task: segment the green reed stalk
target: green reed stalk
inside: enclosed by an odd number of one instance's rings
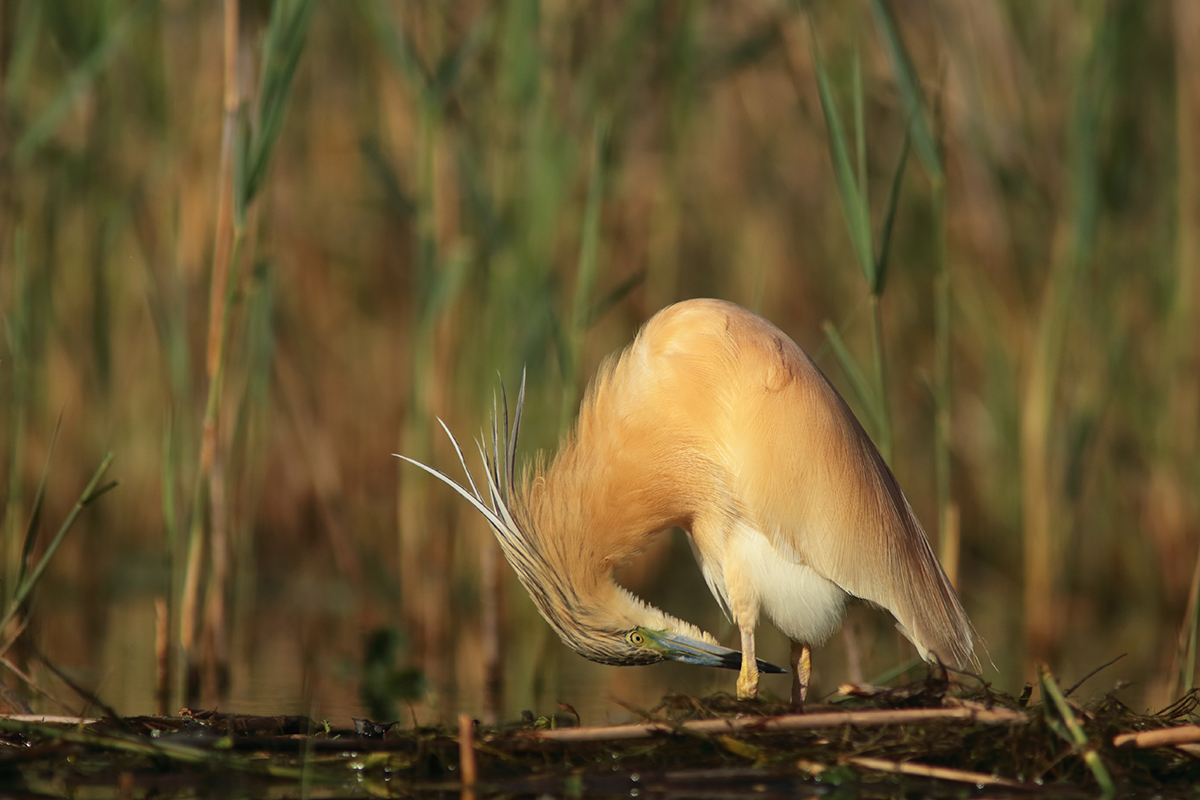
[[[939,178],[933,181],[931,202],[934,225],[933,240],[936,253],[936,273],[934,281],[935,335],[935,472],[938,508],[939,558],[952,584],[957,585],[960,547],[960,534],[956,506],[953,499],[951,479],[952,412],[951,356],[952,324],[952,285],[947,249],[945,190],[945,181]]]
[[[1081,754],[1084,761],[1096,780],[1101,790],[1099,797],[1103,800],[1109,800],[1115,796],[1116,788],[1110,773],[1100,756],[1098,746],[1091,743],[1077,718],[1074,710],[1068,702],[1049,669],[1044,663],[1038,666],[1038,683],[1042,699],[1044,719],[1052,731],[1062,739],[1072,745],[1075,751]]]
[[[865,166],[860,165],[857,172],[851,161],[849,145],[824,64],[820,56],[810,22],[809,35],[820,101],[826,124],[829,150],[843,215],[857,261],[870,290],[874,385],[862,377],[862,370],[831,325],[824,326],[834,351],[858,398],[868,415],[874,436],[882,451],[886,448],[885,459],[890,455],[890,438],[882,396],[883,359],[881,346],[882,334],[878,309],[876,264],[873,251],[869,206],[865,185],[860,185],[857,175],[866,176]],[[861,87],[855,80],[855,119],[861,119]],[[856,133],[856,150],[865,153],[864,135]]]
[[[1021,409],[1021,442],[1025,567],[1025,630],[1031,657],[1039,661],[1047,656],[1057,640],[1061,613],[1057,596],[1062,570],[1061,551],[1070,525],[1055,488],[1061,481],[1060,467],[1052,448],[1056,437],[1055,402],[1071,314],[1078,303],[1078,294],[1092,259],[1100,212],[1098,146],[1101,113],[1113,58],[1115,26],[1102,9],[1100,19],[1094,21],[1090,44],[1078,64],[1068,136],[1071,200],[1068,249],[1053,260],[1035,330],[1033,352]]]
[[[113,458],[113,453],[108,453],[104,458],[55,535],[47,545],[45,550],[35,566],[26,573],[23,567],[21,577],[15,588],[12,598],[7,602],[4,613],[0,620],[0,632],[4,630],[20,610],[21,606],[35,587],[68,533],[85,507],[116,486],[114,481],[100,487],[100,481]],[[31,527],[27,540],[26,549],[32,555],[32,540],[36,534],[36,529]],[[33,516],[33,524],[40,515],[40,498]],[[11,640],[0,646],[1,653],[11,645]]]
[[[891,189],[878,255],[874,248],[868,192],[863,95],[859,52],[855,49],[852,82],[852,98],[856,123],[855,144],[858,171],[851,165],[850,150],[831,87],[810,26],[810,37],[820,100],[826,123],[830,152],[841,205],[854,252],[868,286],[869,319],[872,347],[871,362],[871,380],[867,381],[848,349],[831,325],[824,326],[831,345],[858,398],[868,415],[876,443],[885,461],[891,463],[893,446],[892,429],[887,394],[887,371],[881,301],[886,284],[889,246],[908,150],[907,140],[891,184]]]
[[[5,316],[4,327],[12,373],[12,395],[10,400],[8,436],[10,440],[7,497],[5,509],[4,533],[7,544],[5,555],[5,589],[9,590],[18,583],[17,573],[24,568],[21,545],[21,506],[25,432],[31,391],[31,342],[34,300],[28,278],[27,236],[23,225],[15,231],[13,253],[13,312]]]
[[[108,27],[103,36],[68,78],[51,100],[24,130],[13,148],[13,160],[18,168],[27,165],[32,157],[44,147],[56,133],[80,97],[91,88],[100,74],[108,65],[135,27],[157,4],[154,0],[140,0],[125,11],[117,21]],[[25,19],[32,30],[22,31],[26,34],[35,32],[39,22],[37,14]],[[33,58],[30,52],[25,58]]]
[[[206,370],[208,385],[202,425],[200,453],[191,506],[191,519],[180,606],[180,634],[186,668],[184,703],[192,706],[200,700],[202,673],[199,650],[200,609],[203,603],[201,581],[212,536],[211,486],[217,447],[217,434],[224,374],[224,353],[229,327],[229,304],[233,281],[229,278],[240,246],[241,231],[235,220],[234,156],[240,99],[237,78],[239,38],[238,0],[224,0],[224,111],[218,175],[218,211],[210,291]]]
[[[198,626],[202,625],[217,654],[212,675],[219,696],[228,690],[229,671],[225,605],[229,579],[227,555],[229,517],[219,443],[219,430],[233,302],[248,210],[264,184],[269,163],[284,122],[292,82],[303,48],[314,5],[312,0],[275,0],[264,41],[257,111],[258,131],[239,140],[237,129],[242,106],[237,77],[239,38],[237,0],[224,0],[224,111],[218,183],[218,205],[210,299],[206,369],[208,388],[202,427],[199,462],[193,498],[190,534],[180,610],[180,633],[187,664],[185,703],[196,703],[201,690],[202,666],[198,659]],[[210,588],[202,593],[201,574],[208,567]]]
[[[1167,322],[1167,352],[1164,363],[1168,395],[1168,413],[1161,416],[1157,446],[1160,452],[1173,463],[1184,481],[1193,484],[1195,496],[1200,496],[1200,450],[1196,445],[1195,401],[1200,395],[1200,378],[1189,367],[1196,355],[1198,327],[1196,323],[1200,286],[1200,134],[1200,62],[1190,38],[1200,21],[1200,8],[1188,0],[1176,0],[1173,11],[1175,36],[1175,82],[1177,177],[1177,262],[1174,293]],[[1191,582],[1186,613],[1179,639],[1182,651],[1182,664],[1173,671],[1170,701],[1176,698],[1176,687],[1185,695],[1195,687],[1198,640],[1200,633],[1200,555],[1198,551]]]
[[[947,249],[945,190],[945,180],[940,147],[928,123],[921,85],[910,55],[889,8],[883,0],[871,0],[871,8],[905,112],[907,124],[905,154],[910,141],[930,180],[933,226],[932,237],[936,269],[934,281],[935,347],[935,364],[933,394],[935,405],[935,436],[934,449],[939,528],[939,547],[942,565],[954,582],[957,576],[959,538],[950,480],[951,427],[952,420],[951,353],[951,282]],[[904,170],[902,165],[897,174],[898,181]]]
[[[360,5],[364,21],[393,68],[413,95],[417,121],[416,161],[417,183],[414,200],[404,203],[416,217],[417,240],[414,254],[416,267],[414,313],[415,321],[409,328],[412,378],[405,417],[400,431],[399,452],[427,461],[431,448],[429,429],[430,417],[425,388],[429,383],[432,329],[426,311],[428,277],[434,255],[432,179],[434,115],[438,107],[430,95],[424,69],[411,42],[399,23],[382,3],[375,0]],[[397,476],[396,533],[399,539],[401,608],[408,629],[414,632],[420,653],[425,649],[425,555],[428,509],[426,476],[418,470],[400,469]],[[399,196],[399,185],[396,179],[392,194]]]
[[[591,319],[591,306],[597,278],[600,225],[600,218],[603,202],[605,174],[604,155],[608,124],[598,121],[594,125],[587,195],[584,211],[574,297],[569,325],[568,346],[564,355],[564,382],[560,410],[560,430],[565,431],[573,424],[580,389],[582,360],[585,334]]]

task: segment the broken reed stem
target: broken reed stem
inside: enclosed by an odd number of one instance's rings
[[[1180,726],[1120,734],[1114,737],[1113,744],[1117,747],[1130,746],[1141,749],[1161,746],[1200,742],[1200,725],[1191,724]]]
[[[0,663],[15,675],[26,685],[39,695],[58,706],[69,713],[73,710],[70,707],[56,696],[50,693],[36,682],[33,677],[25,672],[5,657],[0,656]],[[11,717],[20,716],[18,715],[5,715]]]
[[[170,637],[170,613],[167,600],[163,597],[156,597],[155,602],[156,623],[155,631],[156,687],[156,707],[158,715],[165,716],[168,712],[170,701],[171,654]]]
[[[17,723],[26,723],[51,725],[84,726],[95,724],[101,722],[103,718],[95,717],[86,717],[59,715],[33,714],[0,714],[0,719]]]
[[[221,508],[206,508],[210,501],[217,442],[224,355],[229,320],[228,301],[229,276],[237,255],[240,231],[235,230],[233,192],[234,171],[233,166],[239,96],[237,73],[238,41],[238,0],[224,0],[224,113],[218,177],[218,196],[206,358],[206,369],[209,384],[201,437],[200,464],[191,512],[192,523],[180,612],[180,636],[187,666],[184,703],[192,706],[199,700],[200,678],[197,626],[200,621],[201,583],[206,541],[220,547],[224,542],[212,542],[212,526],[226,518]],[[214,585],[213,591],[224,591],[224,586]],[[208,510],[213,512],[206,525],[205,518]]]
[[[233,162],[239,97],[237,75],[237,62],[239,35],[238,23],[238,0],[224,0],[224,109],[218,180],[218,202],[206,360],[207,374],[211,381],[221,362],[223,349],[222,322],[225,317],[225,289],[230,269],[233,237]]]
[[[951,361],[951,278],[947,249],[945,197],[945,180],[939,177],[933,184],[934,245],[937,251],[937,273],[934,280],[935,310],[935,471],[938,506],[938,542],[940,561],[952,585],[958,587],[960,539],[958,508],[954,502],[951,481],[952,404]]]
[[[209,671],[207,688],[213,697],[225,697],[228,693],[230,678],[225,602],[229,578],[228,553],[229,549],[228,534],[230,524],[225,488],[224,459],[218,451],[214,456],[210,478],[209,497],[211,510],[209,535],[210,559],[209,590],[206,597],[204,620],[205,642],[208,647]]]
[[[972,771],[907,762],[900,762],[868,757],[847,757],[839,759],[839,763],[856,766],[879,772],[925,777],[934,779],[975,784],[979,786],[1000,786],[1012,788],[1029,788],[1028,784],[1015,780]]]
[[[881,311],[881,294],[873,289],[869,301],[870,308],[871,330],[873,342],[873,369],[878,408],[879,436],[879,449],[886,463],[892,464],[892,435],[889,406],[887,401],[886,360],[884,352],[883,325]]]
[[[1028,721],[1028,715],[1022,712],[998,708],[991,709],[969,706],[950,708],[878,710],[793,714],[772,717],[697,720],[680,723],[658,722],[617,726],[561,729],[523,732],[517,735],[531,739],[562,742],[611,741],[650,738],[663,735],[687,733],[696,734],[759,733],[829,728],[847,725],[865,726],[898,725],[943,720],[955,720],[985,724],[1018,724]]]
[[[1191,691],[1194,684],[1197,644],[1197,627],[1200,622],[1198,618],[1200,611],[1200,552],[1198,552],[1189,589],[1188,600],[1183,623],[1178,635],[1176,651],[1173,660],[1167,694],[1168,700],[1176,700],[1180,695]]]
[[[500,631],[504,564],[499,555],[499,546],[490,536],[482,544],[480,567],[480,594],[484,600],[481,610],[481,640],[484,677],[484,698],[482,719],[485,725],[496,725],[503,708],[504,690],[504,661],[503,638]]]
[[[1200,56],[1187,43],[1200,27],[1200,9],[1185,0],[1176,0],[1173,13],[1176,36],[1175,61],[1176,150],[1178,159],[1177,214],[1177,273],[1174,299],[1168,320],[1168,412],[1161,417],[1162,445],[1183,475],[1187,475],[1189,463],[1195,476],[1195,401],[1200,392],[1194,365],[1200,360],[1200,351],[1197,347],[1195,313],[1200,303],[1200,182],[1196,177],[1200,164]],[[1200,593],[1200,556],[1198,552],[1188,602],[1188,608],[1172,673],[1169,698],[1173,700],[1195,686],[1198,629],[1197,604]]]
[[[474,724],[472,718],[466,713],[459,715],[459,744],[460,778],[463,787],[473,787],[476,782],[477,773],[474,749]]]

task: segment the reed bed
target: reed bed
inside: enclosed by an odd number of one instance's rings
[[[29,683],[78,712],[93,704],[72,685],[128,715],[216,705],[257,713],[450,721],[461,711],[492,722],[566,702],[592,723],[626,714],[613,699],[649,708],[669,689],[699,694],[731,686],[732,677],[672,666],[618,670],[587,664],[560,646],[511,577],[485,527],[450,494],[389,456],[395,450],[442,467],[454,461],[434,419],[461,431],[483,428],[499,383],[529,374],[523,458],[556,445],[598,364],[664,304],[692,296],[720,296],[764,313],[816,357],[882,447],[957,584],[984,643],[988,679],[1010,694],[1037,683],[1041,663],[1073,675],[1127,652],[1100,680],[1133,709],[1165,707],[1195,686],[1200,532],[1197,132],[1200,126],[1199,20],[1189,1],[1056,4],[883,2],[754,4],[316,3],[291,0],[205,4],[110,0],[69,7],[25,0],[0,7],[0,303],[6,336],[0,362],[4,600],[13,611],[5,681],[24,703],[60,710]],[[620,577],[646,598],[727,638],[733,633],[708,596],[679,539],[669,537]],[[856,609],[848,637],[817,652],[817,686],[833,687],[851,670],[880,674],[910,655],[885,618]],[[120,487],[72,514],[99,463]],[[783,641],[764,631],[762,651],[783,653]],[[70,518],[70,537],[42,531]]]
[[[522,722],[484,727],[464,713],[455,727],[382,725],[359,719],[346,729],[300,715],[257,716],[187,711],[181,716],[89,719],[0,717],[0,742],[19,745],[9,763],[10,788],[55,795],[193,797],[199,785],[212,792],[251,796],[426,796],[446,794],[549,794],[557,796],[673,796],[720,792],[723,796],[786,797],[829,794],[857,798],[1012,796],[1051,797],[1189,797],[1200,774],[1194,758],[1200,727],[1194,724],[1195,694],[1155,715],[1137,715],[1112,697],[1089,708],[1068,700],[1047,671],[1040,678],[1056,699],[1042,706],[983,689],[949,691],[944,677],[865,696],[860,687],[832,704],[809,707],[801,714],[785,704],[735,700],[727,695],[666,697],[634,724],[581,728],[569,713],[539,718],[528,712]]]

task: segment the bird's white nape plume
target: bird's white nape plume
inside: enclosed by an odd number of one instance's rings
[[[516,482],[515,451],[524,400],[524,375],[511,427],[507,407],[493,409],[490,448],[477,442],[486,475],[486,494],[467,468],[461,448],[443,422],[467,477],[465,485],[422,463],[403,457],[451,486],[489,520],[506,557],[540,611],[567,644],[590,659],[615,664],[647,663],[665,658],[729,667],[729,657],[707,634],[638,600],[612,580],[613,568],[642,552],[663,529],[685,528],[710,590],[738,625],[742,644],[738,695],[755,696],[761,664],[755,657],[755,627],[764,612],[792,642],[793,698],[801,701],[807,691],[810,645],[822,642],[840,621],[845,598],[852,595],[890,611],[922,656],[959,670],[973,663],[973,630],[918,521],[886,463],[840,395],[812,361],[792,340],[767,320],[735,305],[717,300],[690,300],[665,308],[648,321],[629,348],[603,366],[585,396],[576,425],[549,464],[540,460]]]

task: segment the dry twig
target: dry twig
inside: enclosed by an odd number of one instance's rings
[[[935,766],[911,762],[899,762],[876,758],[864,757],[845,757],[839,762],[881,772],[907,775],[980,785],[1001,786],[1012,788],[1028,788],[1028,785],[1015,780],[967,770]]]
[[[1200,725],[1190,724],[1186,725],[1120,734],[1114,737],[1113,744],[1118,747],[1129,746],[1140,749],[1169,745],[1175,745],[1200,742]]]
[[[828,728],[849,725],[865,726],[919,723],[940,720],[958,720],[983,724],[1017,724],[1027,721],[1026,713],[1001,708],[955,707],[950,708],[864,710],[781,715],[774,717],[746,717],[698,720],[679,723],[659,722],[617,726],[559,729],[522,732],[521,736],[537,740],[568,742],[629,740],[681,733],[706,734],[757,733]]]

